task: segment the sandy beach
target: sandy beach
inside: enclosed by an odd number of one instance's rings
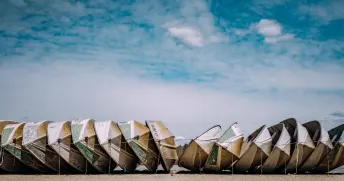
[[[119,175],[0,175],[0,180],[3,181],[97,181],[132,181],[130,180],[137,181],[176,181],[180,180],[191,181],[210,181],[208,180],[227,181],[229,180],[234,181],[248,181],[252,180],[259,181],[293,181],[297,180],[308,181],[322,181],[327,180],[336,181],[340,181],[344,180],[344,175],[245,175],[211,174],[176,174],[172,175],[168,174],[121,174]]]

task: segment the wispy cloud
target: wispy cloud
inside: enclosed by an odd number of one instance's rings
[[[282,34],[282,27],[280,24],[273,20],[266,19],[262,19],[256,24],[257,32],[264,36],[266,44],[267,43],[277,43],[275,42],[286,40],[293,39],[294,35],[292,34]]]

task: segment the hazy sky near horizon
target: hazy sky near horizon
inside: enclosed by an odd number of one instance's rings
[[[225,129],[234,122],[239,122],[243,132],[247,134],[264,124],[271,125],[290,117],[294,117],[301,122],[321,119],[327,129],[344,122],[344,1],[336,0],[249,0],[245,1],[227,0],[163,0],[121,1],[99,0],[86,1],[20,0],[1,0],[0,5],[0,119],[7,119],[37,121],[46,119],[56,121],[91,118],[100,121],[110,119],[118,121],[137,120],[143,123],[146,120],[162,120],[175,135],[191,138],[201,133],[214,124],[219,124]]]

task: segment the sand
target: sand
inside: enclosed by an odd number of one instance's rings
[[[344,181],[344,175],[241,175],[219,174],[220,175],[212,174],[176,174],[172,175],[168,174],[120,174],[116,175],[111,175],[0,175],[0,181],[132,181],[178,181],[182,180],[187,181],[207,181],[211,180],[222,181],[252,181],[250,180],[259,181],[294,181],[298,180],[303,181],[322,181],[326,180],[337,181]]]

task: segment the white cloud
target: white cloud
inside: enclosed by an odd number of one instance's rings
[[[277,22],[273,20],[266,19],[262,19],[256,24],[257,32],[265,37],[265,39],[264,39],[266,43],[275,43],[279,41],[287,40],[295,38],[293,34],[282,34],[282,26]]]
[[[200,47],[204,45],[202,36],[200,32],[195,29],[191,27],[183,26],[177,26],[173,27],[169,27],[168,30],[171,34],[173,36],[179,38],[189,45]]]

